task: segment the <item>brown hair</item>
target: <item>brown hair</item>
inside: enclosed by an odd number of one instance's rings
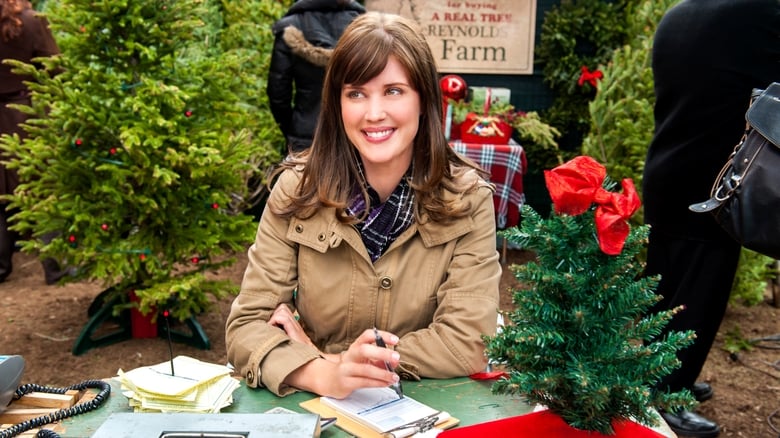
[[[24,10],[33,8],[29,0],[0,0],[0,38],[3,42],[7,42],[16,38],[21,34],[23,24],[21,15]]]
[[[472,207],[457,197],[444,198],[445,190],[456,193],[465,192],[473,183],[466,187],[458,177],[472,168],[486,177],[476,164],[457,155],[448,144],[442,129],[442,100],[435,60],[425,39],[414,22],[398,15],[369,12],[356,18],[345,30],[333,52],[327,68],[323,89],[321,110],[312,146],[302,154],[286,159],[278,172],[304,164],[301,181],[287,205],[268,205],[274,213],[287,217],[294,215],[303,218],[311,216],[322,207],[336,207],[340,220],[351,223],[357,219],[347,217],[344,210],[354,189],[362,186],[357,164],[360,156],[347,137],[343,126],[340,97],[344,84],[363,85],[383,71],[390,56],[394,56],[407,72],[411,86],[419,93],[421,113],[418,132],[413,141],[413,172],[410,183],[415,193],[415,213],[417,221],[422,221],[422,213],[434,221],[446,221],[451,218],[465,216]],[[364,189],[363,196],[369,201]]]

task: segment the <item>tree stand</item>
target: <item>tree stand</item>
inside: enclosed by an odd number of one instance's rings
[[[154,324],[149,321],[145,322],[146,327],[139,330],[138,323],[145,324],[132,315],[132,309],[125,309],[118,316],[113,314],[113,307],[121,302],[119,296],[107,301],[107,297],[113,292],[113,287],[101,292],[93,301],[88,310],[89,320],[83,328],[72,349],[73,355],[80,355],[91,349],[124,341],[137,337],[150,337],[138,334],[151,329],[156,336],[167,338],[170,336],[171,341],[187,344],[196,348],[206,350],[210,349],[210,342],[201,325],[192,317],[187,318],[183,323],[188,328],[187,332],[172,329],[168,324]],[[142,317],[150,320],[152,314]]]

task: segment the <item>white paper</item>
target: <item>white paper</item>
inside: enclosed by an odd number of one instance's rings
[[[343,399],[339,399],[328,397],[322,397],[321,401],[338,411],[381,433],[409,424],[438,413],[438,411],[407,396],[400,398],[394,390],[389,388],[364,388],[356,390],[349,396]],[[442,413],[442,417],[436,423],[443,421],[446,414]]]

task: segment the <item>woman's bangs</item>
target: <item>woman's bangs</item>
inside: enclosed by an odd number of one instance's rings
[[[378,75],[383,71],[392,52],[392,43],[384,38],[370,38],[375,35],[366,35],[368,41],[359,41],[359,48],[350,51],[353,55],[348,61],[344,71],[343,84],[349,84],[362,85]]]

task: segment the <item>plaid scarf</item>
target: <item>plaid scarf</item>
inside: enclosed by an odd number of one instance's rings
[[[381,203],[378,193],[368,184],[363,173],[362,163],[358,160],[358,166],[363,184],[369,194],[369,206],[359,189],[353,196],[347,209],[348,214],[354,217],[360,216],[363,212],[369,211],[363,222],[356,225],[361,235],[362,240],[373,263],[377,260],[391,244],[414,220],[413,207],[414,194],[405,175],[385,203]]]

